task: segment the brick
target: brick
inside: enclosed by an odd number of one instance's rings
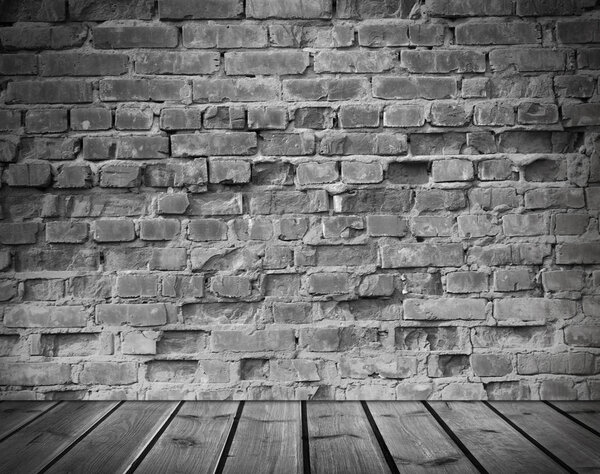
[[[271,133],[261,133],[261,149],[262,155],[271,156],[294,156],[313,155],[315,148],[315,139],[313,134],[307,132],[293,133],[282,133],[275,132]]]
[[[476,376],[485,377],[501,377],[510,374],[513,370],[513,365],[510,356],[501,354],[472,354],[470,360],[472,369]]]
[[[232,298],[241,298],[250,296],[252,289],[252,287],[250,279],[246,277],[234,276],[216,276],[211,279],[211,289],[217,296]]]
[[[305,71],[309,64],[309,56],[307,52],[297,51],[284,52],[274,51],[263,51],[259,52],[229,52],[225,53],[225,70],[227,75],[272,75],[301,74]]]
[[[589,216],[584,214],[557,214],[555,217],[554,233],[557,235],[582,235],[587,229],[589,221]]]
[[[479,179],[483,181],[496,181],[511,180],[515,179],[516,172],[513,169],[513,165],[511,161],[507,159],[494,159],[490,160],[486,160],[478,163],[477,174]]]
[[[266,27],[257,25],[209,25],[185,24],[182,28],[183,45],[187,48],[197,48],[206,49],[217,48],[221,49],[240,48],[262,48],[267,47],[267,31]]]
[[[510,292],[527,290],[533,288],[533,280],[528,271],[524,269],[518,269],[516,270],[497,270],[494,274],[494,286],[493,284],[494,291],[505,292]]]
[[[357,190],[350,193],[335,195],[333,201],[334,211],[338,213],[357,213],[362,212],[369,213],[384,212],[395,213],[406,212],[410,207],[412,194],[410,190],[396,190],[378,189],[376,190]]]
[[[245,183],[249,183],[251,174],[250,163],[246,161],[229,159],[225,160],[209,160],[209,174],[211,183],[234,184]]]
[[[473,120],[475,125],[496,126],[506,126],[515,124],[515,115],[514,106],[511,104],[497,101],[475,104]]]
[[[154,116],[152,110],[149,108],[142,107],[138,108],[130,107],[118,108],[115,117],[115,128],[119,130],[149,130],[152,126]]]
[[[157,278],[153,275],[119,275],[116,280],[116,285],[115,289],[118,296],[129,298],[134,297],[148,297],[157,296]]]
[[[566,76],[556,76],[554,79],[554,85],[557,93],[560,97],[577,98],[588,98],[592,96],[596,85],[594,78],[589,76]]]
[[[26,112],[25,119],[25,126],[28,133],[42,133],[65,132],[68,128],[67,115],[67,111],[60,109],[43,109],[39,110],[31,110]]]
[[[190,2],[186,0],[160,0],[159,5],[159,18],[164,19],[180,20],[189,19],[222,19],[237,18],[243,14],[243,2],[240,0],[211,0],[200,2]]]
[[[341,165],[342,180],[347,183],[354,184],[378,183],[383,181],[383,170],[381,164],[377,162],[373,162],[343,161]]]
[[[26,3],[20,2],[13,2],[5,1],[2,5],[2,12],[0,19],[3,22],[14,22],[18,21],[33,22],[47,22],[64,21],[66,18],[66,13],[65,2],[62,0],[34,0]]]
[[[171,131],[174,130],[198,130],[202,128],[202,109],[198,108],[165,108],[161,110],[160,119],[160,129]]]
[[[150,101],[165,102],[171,101],[188,103],[192,95],[192,92],[189,81],[185,79],[164,79],[152,78],[154,79],[148,83]]]
[[[84,138],[83,147],[83,152],[85,159],[90,161],[116,159],[158,159],[167,157],[169,147],[168,136],[122,136],[117,138],[109,137],[100,137],[96,136]]]
[[[407,46],[409,42],[408,25],[404,23],[384,23],[378,22],[376,23],[363,23],[359,24],[357,29],[358,33],[358,39],[359,45],[368,47]]]
[[[246,113],[244,108],[236,106],[229,107],[225,106],[220,107],[209,107],[204,112],[203,126],[207,129],[244,129],[246,126]]]
[[[474,178],[473,163],[467,160],[453,159],[445,159],[447,160],[433,161],[432,166],[432,178],[434,182],[470,181]]]
[[[368,275],[363,278],[358,289],[359,296],[368,297],[391,296],[395,289],[393,275],[386,275]]]
[[[86,241],[88,236],[88,224],[84,222],[63,221],[47,222],[46,225],[46,241],[50,243],[81,243]]]
[[[565,243],[557,246],[556,253],[556,264],[596,264],[600,263],[600,249],[597,243],[589,242],[584,242],[582,243]]]
[[[579,188],[540,188],[533,189],[525,193],[525,208],[530,209],[565,208],[583,208],[585,205],[583,190]]]
[[[557,123],[559,115],[558,112],[558,107],[554,104],[544,104],[527,102],[529,103],[521,103],[518,108],[518,122],[524,124],[548,124]]]
[[[456,72],[460,73],[471,72],[485,72],[486,67],[484,54],[472,51],[457,51],[445,50],[425,51],[405,50],[401,52],[401,65],[412,73],[447,73]]]
[[[142,355],[149,355],[156,354],[156,344],[159,334],[155,332],[147,331],[142,332],[134,331],[130,331],[122,334],[122,338],[121,349],[123,354]]]
[[[148,81],[145,79],[108,79],[100,81],[100,88],[99,92],[101,101],[145,101],[150,99],[150,91]]]
[[[79,131],[108,130],[112,125],[112,115],[110,110],[105,108],[96,107],[94,108],[75,108],[70,110],[70,125],[72,130]]]
[[[582,272],[577,270],[565,270],[563,271],[548,271],[542,273],[542,283],[545,291],[553,292],[568,291],[579,291],[583,289],[584,283],[584,276]]]
[[[333,128],[336,113],[330,107],[303,107],[296,109],[294,115],[294,124],[295,128],[324,129]]]
[[[238,102],[252,102],[276,100],[280,97],[280,86],[278,81],[270,78],[240,78],[238,79],[195,79],[193,82],[193,97],[195,102],[221,102],[225,101]]]
[[[0,224],[0,243],[7,245],[35,244],[38,231],[38,223],[28,222],[26,223],[4,223]]]
[[[340,375],[347,378],[363,379],[373,375],[376,375],[382,378],[397,379],[404,379],[416,374],[417,364],[416,358],[410,357],[404,357],[400,358],[388,355],[375,358],[361,359],[363,358],[353,358],[343,359],[339,365]]]
[[[425,190],[417,190],[415,197],[415,207],[418,211],[449,210],[457,210],[465,207],[467,203],[464,193],[461,191],[453,190],[431,189]]]
[[[584,3],[577,0],[548,0],[542,3],[531,0],[517,0],[517,15],[522,16],[554,16],[571,15],[579,13],[581,9],[580,6]]]
[[[566,104],[561,107],[561,109],[564,127],[592,126],[600,124],[600,120],[598,117],[600,113],[600,104],[588,103],[584,104]]]
[[[312,162],[307,163],[301,163],[297,168],[297,181],[300,186],[304,186],[317,184],[330,183],[339,180],[339,173],[337,163],[333,162],[326,162],[322,163]]]
[[[248,129],[266,130],[273,129],[280,130],[284,130],[287,128],[288,120],[288,116],[287,109],[283,107],[267,106],[261,107],[248,107]]]
[[[180,134],[171,136],[171,143],[172,155],[175,157],[185,157],[217,155],[251,155],[255,153],[257,145],[257,138],[255,133],[247,132],[215,132],[208,134]]]
[[[558,21],[556,28],[557,38],[559,42],[567,44],[572,43],[596,43],[600,42],[600,21],[591,19],[584,19],[580,20],[574,20]]]
[[[308,291],[312,294],[342,294],[349,293],[352,289],[349,274],[345,273],[315,273],[308,276]]]
[[[5,131],[18,130],[21,126],[21,111],[11,110],[0,110],[0,130]]]
[[[466,135],[459,133],[426,133],[422,134],[411,134],[411,147],[413,155],[453,155],[460,154],[463,146],[466,140]]]
[[[373,51],[356,51],[352,52],[324,50],[319,52],[315,56],[314,70],[318,73],[374,73],[383,72],[389,70],[393,67],[394,59],[391,53],[385,50]]]
[[[345,105],[340,107],[338,114],[339,124],[341,128],[374,128],[379,126],[380,120],[380,106],[354,105]]]
[[[192,215],[212,216],[221,215],[233,215],[242,214],[242,195],[238,193],[227,193],[223,192],[215,195],[191,196],[189,214]]]
[[[457,44],[472,45],[491,45],[514,44],[518,45],[539,43],[541,39],[541,34],[536,24],[528,22],[490,23],[476,23],[472,22],[458,25],[455,32]]]
[[[152,219],[148,220],[144,220],[140,221],[140,239],[149,241],[170,240],[176,238],[180,231],[180,222],[176,219]]]
[[[550,71],[565,71],[567,55],[564,50],[538,49],[530,48],[528,49],[496,49],[490,52],[489,57],[490,63],[492,70],[498,72],[506,70],[513,67],[519,72]]]
[[[453,78],[424,76],[413,77],[377,76],[373,78],[373,96],[384,99],[411,99],[415,98],[434,99],[443,99],[452,98],[457,95],[457,81]]]
[[[393,162],[389,164],[387,172],[387,180],[394,184],[423,184],[429,182],[428,169],[428,162]]]
[[[169,305],[158,303],[154,304],[100,304],[96,306],[96,319],[99,324],[104,324],[110,326],[116,326],[124,324],[128,324],[134,326],[152,326],[165,324],[167,321],[167,312]]]
[[[586,48],[577,50],[577,64],[579,69],[588,69],[595,70],[600,69],[600,48],[596,48],[586,47]]]
[[[370,236],[381,237],[383,236],[398,237],[404,236],[407,232],[407,226],[406,221],[398,216],[374,215],[368,215],[366,219],[367,225],[367,231]]]
[[[26,163],[9,163],[5,176],[6,183],[10,186],[15,187],[38,187],[43,188],[49,186],[52,181],[52,168],[48,163],[40,162],[30,162]]]
[[[218,53],[214,52],[164,52],[150,52],[138,54],[135,60],[135,71],[139,74],[179,74],[177,75],[211,74],[218,71],[220,63],[220,57]]]
[[[129,57],[125,54],[91,53],[82,54],[78,53],[42,53],[40,56],[40,72],[42,76],[116,76],[125,74],[128,69],[128,63]]]
[[[370,86],[368,80],[361,78],[318,79],[284,79],[282,83],[283,89],[283,98],[288,101],[303,100],[317,100],[338,101],[360,99],[370,96]]]
[[[287,329],[270,329],[258,331],[251,333],[233,330],[214,330],[211,334],[211,346],[213,351],[220,352],[226,351],[237,352],[286,351],[295,350],[295,340],[293,330]]]
[[[460,298],[412,299],[410,298],[403,301],[404,319],[413,320],[481,320],[486,318],[486,300],[482,299]]]
[[[568,352],[570,353],[556,354],[535,353],[527,354],[517,354],[517,370],[518,374],[531,375],[544,373],[582,375],[595,373],[593,355],[588,353],[582,353]]]
[[[172,271],[185,269],[187,265],[187,252],[185,248],[166,248],[162,249],[158,248],[154,248],[152,251],[151,258],[149,262],[149,270],[163,270]]]
[[[271,18],[277,18],[324,19],[331,18],[332,14],[332,4],[331,0],[305,0],[295,1],[259,0],[249,0],[246,6],[246,16],[249,18],[256,18],[260,19]]]
[[[54,306],[21,305],[13,307],[7,308],[4,317],[4,325],[8,327],[40,328],[83,327],[87,325],[88,313],[83,306]]]
[[[488,2],[476,0],[468,0],[457,3],[451,0],[427,0],[426,7],[429,15],[436,17],[447,17],[451,18],[460,17],[483,16],[508,16],[513,14],[513,2],[510,0],[500,0],[496,2]]]
[[[127,220],[109,219],[95,221],[93,232],[93,238],[98,242],[125,242],[135,240],[135,232],[133,222]]]
[[[383,120],[383,125],[386,127],[419,127],[425,124],[425,115],[424,108],[420,105],[414,105],[408,104],[406,105],[396,105],[388,106],[384,109]]]
[[[337,131],[324,134],[321,140],[319,152],[324,155],[397,155],[406,154],[408,147],[406,134],[396,133],[369,133],[351,132],[343,134]]]
[[[586,347],[599,347],[600,335],[600,326],[584,325],[573,325],[565,327],[564,332],[566,344],[573,346]]]
[[[94,47],[100,49],[119,49],[142,48],[173,48],[177,46],[178,40],[178,31],[176,27],[166,25],[150,24],[146,24],[131,22],[108,22],[94,27],[92,31],[93,37]]]
[[[547,320],[568,319],[574,317],[577,311],[576,303],[574,301],[554,299],[534,298],[510,298],[512,299],[494,300],[494,316],[497,320],[504,321],[512,320],[523,321],[539,321],[543,322]]]
[[[471,271],[465,271],[463,272],[454,272],[446,275],[446,289],[448,293],[476,293],[486,291],[488,290],[488,277],[486,273]]]
[[[74,103],[85,103],[92,102],[92,83],[81,80],[47,80],[42,82],[34,81],[21,81],[9,82],[7,90],[7,103],[22,104],[39,104],[46,103],[51,104]]]
[[[123,163],[118,165],[110,164],[103,166],[100,171],[100,186],[110,188],[132,188],[140,186],[141,182],[141,168],[142,167]]]
[[[0,378],[4,385],[17,385],[37,387],[38,386],[68,384],[71,380],[71,367],[68,363],[45,362],[5,362],[0,365]]]
[[[194,241],[208,241],[227,240],[227,225],[222,221],[214,219],[197,219],[190,221],[188,229],[188,237]]]
[[[15,76],[34,75],[38,74],[38,59],[35,55],[29,54],[12,54],[8,55],[0,54],[0,75],[4,75],[6,76],[11,75]]]
[[[363,217],[353,216],[336,216],[334,217],[325,217],[321,220],[323,232],[323,237],[326,239],[333,238],[331,239],[343,238],[347,238],[355,231],[359,231],[364,229]]]
[[[137,364],[133,362],[85,362],[79,377],[79,383],[86,385],[92,384],[97,385],[126,385],[134,383],[138,381],[137,368]]]
[[[488,236],[496,236],[499,232],[499,227],[491,216],[486,214],[476,214],[474,215],[460,215],[457,219],[459,234],[461,237],[470,238],[476,238]]]
[[[411,233],[416,237],[433,237],[444,236],[448,237],[452,235],[454,224],[454,218],[428,216],[424,216],[422,217],[415,217],[411,219]]]
[[[509,214],[502,217],[503,232],[508,236],[531,236],[548,234],[548,220],[544,214]]]
[[[434,267],[455,266],[461,266],[464,260],[462,245],[458,244],[405,244],[401,245],[394,243],[380,245],[381,257],[381,268],[425,267],[430,266]]]
[[[376,0],[340,0],[339,4],[336,4],[336,16],[340,18],[362,18],[366,19],[373,18],[393,18],[397,17],[404,18],[408,18],[415,3],[414,0],[403,1],[397,0],[388,1]]]

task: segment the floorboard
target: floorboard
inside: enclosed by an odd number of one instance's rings
[[[116,410],[63,457],[50,467],[48,473],[80,473],[84,474],[95,473],[101,473],[112,474],[127,471],[177,406],[178,402],[127,402]]]
[[[235,415],[239,402],[199,403],[186,401],[160,438],[147,454],[135,471],[137,473],[180,473],[193,472],[197,474],[206,474],[214,472],[217,465]]]
[[[115,402],[70,402],[61,404],[10,436],[0,444],[0,473],[32,473],[40,470],[72,444],[92,426],[118,404]]]
[[[597,432],[600,433],[600,402],[588,401],[590,402],[556,402],[554,401],[550,404],[561,410],[577,420],[583,423]]]
[[[392,456],[400,472],[405,473],[474,473],[478,472],[465,455],[453,442],[423,405],[418,402],[368,402],[368,406]]]
[[[573,469],[579,472],[600,472],[600,438],[545,404],[533,404],[525,402],[495,402],[491,405],[509,419],[522,430]]]
[[[246,402],[244,406],[234,438],[225,463],[223,472],[229,474],[262,473],[303,474],[301,428],[301,411],[300,402]]]
[[[390,470],[360,402],[309,402],[307,406],[308,436],[311,472],[313,474],[327,473],[354,474],[389,473]]]
[[[489,473],[555,473],[567,472],[540,450],[489,408],[480,402],[431,402],[430,405],[448,427],[452,430],[465,446]]]
[[[0,419],[2,423],[0,427],[0,441],[13,432],[58,404],[58,402],[42,402],[32,401],[30,402],[8,401],[0,403]]]

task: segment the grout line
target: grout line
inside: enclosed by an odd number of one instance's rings
[[[123,401],[117,403],[114,407],[109,410],[99,419],[80,435],[68,446],[50,461],[41,469],[38,472],[38,474],[45,472],[62,458],[80,442],[91,432],[102,423],[124,403]]]
[[[425,401],[421,401],[425,407],[446,433],[456,445],[463,453],[479,472],[483,474],[488,474],[488,472],[483,466],[471,452],[463,443],[457,435],[452,430],[441,417],[433,408],[430,404]]]
[[[19,426],[18,426],[0,438],[0,442],[5,440],[22,429],[29,425],[35,421],[39,418],[58,406],[64,402],[60,401],[54,403],[44,410],[40,412],[31,419]]]
[[[556,411],[570,420],[591,432],[597,436],[600,436],[600,432],[589,426],[584,422],[576,418],[567,412],[564,411],[558,407],[548,401],[542,401]]]
[[[399,471],[394,459],[386,444],[384,439],[369,409],[366,401],[362,401],[360,402],[373,432],[377,440],[384,457],[392,474],[399,474]]]
[[[565,469],[570,473],[576,473],[576,471],[555,455],[521,428],[514,422],[508,417],[502,413],[496,408],[487,401],[483,401],[484,404],[513,428],[545,454],[558,464]]]
[[[307,405],[306,401],[301,401],[301,438],[302,446],[303,468],[303,474],[311,474],[310,456],[309,435],[308,431],[307,412]]]
[[[142,462],[143,460],[158,441],[160,438],[182,407],[185,401],[179,401],[175,408],[172,411],[164,422],[160,426],[155,434],[127,468],[123,472],[125,474],[129,474],[133,473]]]
[[[228,435],[216,467],[214,471],[215,474],[222,474],[226,462],[228,457],[229,453],[237,428],[239,421],[240,420],[245,402],[244,401],[240,401],[237,409]]]

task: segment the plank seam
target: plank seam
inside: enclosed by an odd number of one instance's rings
[[[571,473],[577,473],[577,471],[572,468],[567,464],[555,455],[540,443],[532,437],[509,418],[502,413],[487,401],[484,401],[483,403],[513,428],[545,454],[562,467]]]
[[[306,401],[301,401],[301,438],[302,446],[303,468],[303,474],[311,474],[310,457],[309,432],[308,434],[307,407]]]
[[[49,469],[61,459],[96,428],[102,423],[124,403],[123,401],[117,403],[114,407],[109,410],[100,418],[86,430],[82,433],[70,444],[62,451],[44,466],[37,474],[41,474],[45,472]]]
[[[421,401],[425,407],[445,432],[473,465],[481,474],[489,474],[487,470],[483,466],[471,452],[464,444],[457,435],[446,423],[442,418],[433,408],[430,404],[425,401]]]
[[[600,432],[589,426],[584,422],[574,417],[553,404],[547,401],[543,402],[556,411],[570,420],[591,432],[596,435],[600,437]]]
[[[393,456],[389,450],[381,433],[369,409],[366,401],[360,401],[368,421],[375,436],[385,459],[392,474],[399,474],[399,471],[394,460]]]
[[[130,474],[134,472],[157,442],[180,410],[183,405],[184,401],[179,401],[176,406],[158,429],[155,434],[141,451],[139,455],[134,459],[128,468],[124,470],[124,474]]]
[[[43,415],[47,414],[51,410],[60,405],[63,402],[56,402],[40,412],[31,419],[21,425],[16,427],[11,431],[6,434],[2,437],[0,437],[0,442],[2,442],[8,438],[22,429],[26,427],[38,419]]]
[[[236,432],[239,421],[241,417],[245,401],[240,401],[237,409],[229,432],[218,462],[214,472],[217,474],[222,474]]]

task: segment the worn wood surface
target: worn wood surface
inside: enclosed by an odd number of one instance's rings
[[[115,406],[115,402],[72,402],[60,404],[44,416],[39,417],[0,444],[0,472],[13,473],[29,473],[36,472],[45,466],[69,446],[90,427],[99,420]]]
[[[550,473],[565,472],[564,470],[490,409],[485,404],[465,402],[432,402],[431,406],[487,471],[491,472],[522,473]]]
[[[218,462],[234,418],[239,402],[203,403],[185,402],[166,430],[144,458],[136,471],[146,473],[193,472],[197,474],[209,473],[213,472]]]
[[[301,433],[301,414],[299,402],[247,402],[244,406],[236,433],[224,466],[224,473],[238,473],[303,473]]]
[[[349,474],[386,473],[390,471],[360,402],[333,403],[329,402],[315,402],[307,404],[307,415],[311,470],[312,474],[325,473],[345,473]]]
[[[147,444],[157,432],[177,406],[177,402],[129,402],[122,405],[109,416],[102,423],[47,471],[51,473],[100,473],[113,474],[119,472],[125,472],[141,453]]]
[[[378,427],[399,470],[404,473],[474,473],[478,472],[464,454],[453,442],[423,405],[417,402],[368,402],[368,406]]]
[[[499,474],[518,473],[600,472],[600,402],[430,402],[306,402],[305,408],[298,402],[64,402],[0,402],[0,426],[6,437],[0,443],[0,474],[35,473],[39,472],[92,474],[99,473],[287,473],[473,473],[479,470]]]
[[[600,402],[591,401],[587,402],[551,402],[551,404],[591,428],[600,434]]]
[[[495,408],[536,441],[574,470],[589,472],[600,472],[600,437],[592,435],[587,429],[568,419],[547,405],[543,404],[532,404],[525,402],[496,402],[492,404]]]

